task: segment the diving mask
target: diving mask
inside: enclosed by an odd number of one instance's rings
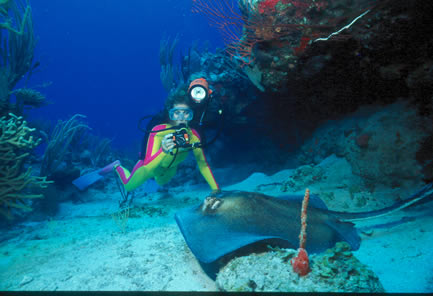
[[[180,107],[176,107],[169,110],[169,118],[174,121],[191,121],[193,118],[193,114],[194,116],[193,110],[189,108]]]

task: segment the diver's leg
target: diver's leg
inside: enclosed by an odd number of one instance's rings
[[[132,174],[126,169],[121,166],[116,166],[116,171],[126,191],[128,192],[132,191],[141,185],[150,178],[152,177],[151,168],[147,165],[143,165],[143,161],[141,159],[135,166],[132,172]]]
[[[122,184],[126,184],[128,181],[128,177],[129,179],[130,174],[129,170],[128,170],[120,165],[116,166],[115,165],[115,170],[117,174],[122,182]]]
[[[114,164],[114,167],[117,173],[123,184],[127,184],[131,174],[127,169],[120,165],[120,162]],[[144,165],[143,160],[138,160],[133,169],[133,173],[134,172],[140,167]]]
[[[155,181],[161,186],[169,182],[177,172],[177,167],[173,167],[166,169],[162,169],[162,173],[155,176]]]

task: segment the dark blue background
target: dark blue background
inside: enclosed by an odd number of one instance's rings
[[[53,104],[36,110],[31,114],[33,118],[51,119],[54,123],[59,119],[65,120],[77,113],[86,115],[88,123],[95,134],[114,139],[113,145],[118,148],[130,148],[140,142],[142,133],[137,130],[137,122],[140,117],[160,110],[167,95],[160,81],[159,48],[161,39],[165,34],[174,38],[178,33],[180,37],[179,48],[185,52],[194,40],[209,40],[212,48],[222,45],[218,32],[209,26],[205,17],[191,12],[191,0],[160,0],[156,1],[144,0],[34,0],[32,3],[34,28],[38,41],[36,51],[36,60],[40,61],[41,65],[30,81],[29,87],[48,82],[52,82],[51,86],[40,89]]]

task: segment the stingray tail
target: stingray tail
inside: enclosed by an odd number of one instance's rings
[[[393,205],[379,210],[369,211],[367,212],[351,213],[344,212],[328,211],[335,216],[341,221],[358,221],[363,220],[385,216],[413,205],[423,203],[429,201],[433,199],[433,183],[430,183],[414,194],[408,198],[404,200],[397,202]]]

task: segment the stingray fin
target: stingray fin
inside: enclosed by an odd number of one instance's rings
[[[329,211],[329,213],[335,216],[341,221],[356,221],[369,219],[381,217],[414,205],[422,203],[433,200],[433,183],[430,183],[414,194],[405,200],[399,201],[392,205],[383,209],[365,212],[354,213],[344,212]]]
[[[211,263],[225,255],[230,253],[240,248],[258,241],[275,238],[275,236],[262,235],[240,231],[235,231],[227,228],[225,224],[220,222],[218,217],[214,216],[207,216],[197,215],[197,211],[201,211],[200,207],[194,206],[178,211],[175,215],[175,219],[186,242],[192,252],[201,263]],[[214,239],[209,240],[210,236]],[[196,236],[200,234],[203,236]]]
[[[353,223],[349,222],[344,222],[337,220],[335,221],[329,223],[329,224],[340,236],[340,238],[336,240],[339,241],[346,241],[351,246],[352,250],[356,250],[359,249],[361,243],[361,239],[359,235],[358,230],[355,228]]]
[[[417,219],[414,217],[408,217],[406,216],[396,221],[385,223],[372,225],[359,228],[357,228],[360,232],[365,234],[365,232],[373,229],[388,228],[389,228],[403,224],[409,222],[414,221]]]

